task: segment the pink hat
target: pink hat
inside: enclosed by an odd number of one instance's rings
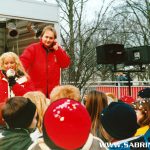
[[[120,100],[128,104],[132,104],[130,103],[135,102],[135,98],[134,100],[133,97],[129,96],[123,96],[118,100]]]
[[[81,147],[85,144],[88,138],[90,131],[91,126],[91,122],[90,117],[86,109],[81,103],[71,99],[65,98],[56,101],[50,104],[50,105],[46,111],[44,116],[43,127],[43,134],[45,143],[51,148],[62,148],[67,150],[80,148]]]

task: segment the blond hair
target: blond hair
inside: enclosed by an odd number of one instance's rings
[[[108,93],[110,92],[107,93],[105,94],[113,99],[113,101],[117,102],[118,101],[117,98],[114,93]]]
[[[59,86],[56,86],[52,91],[50,95],[50,98],[51,102],[55,101],[59,99],[66,98],[75,99],[73,100],[80,101],[81,99],[80,92],[78,88],[72,85],[63,85]]]
[[[42,131],[42,127],[43,117],[46,110],[49,104],[49,100],[46,99],[46,97],[42,92],[38,91],[31,91],[33,92],[28,92],[25,94],[23,96],[30,99],[36,106],[37,108],[37,112],[39,119],[38,117],[37,127],[41,133]]]
[[[29,77],[24,68],[18,56],[16,56],[18,55],[13,52],[5,52],[7,53],[3,53],[0,57],[0,68],[1,70],[5,70],[4,66],[4,62],[6,58],[11,57],[13,58],[16,64],[16,72],[20,71],[23,72],[24,75],[29,78]]]

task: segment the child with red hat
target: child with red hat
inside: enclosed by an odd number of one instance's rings
[[[50,104],[50,105],[46,111],[44,116],[43,125],[43,136],[44,142],[40,142],[42,141],[40,140],[36,143],[32,144],[28,150],[36,150],[38,147],[38,150],[52,149],[61,150],[74,150],[78,149],[85,150],[103,150],[107,149],[105,145],[101,139],[94,137],[91,133],[90,135],[91,123],[90,117],[85,107],[79,102],[71,99],[65,98],[56,101]]]

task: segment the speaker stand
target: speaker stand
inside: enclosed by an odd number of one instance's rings
[[[139,67],[139,70],[118,70],[117,68],[117,64],[115,64],[114,63],[112,72],[119,72],[126,73],[127,74],[128,82],[128,93],[130,97],[131,95],[131,81],[130,78],[131,80],[130,74],[134,72],[145,72],[145,68],[142,67],[142,64],[139,65],[140,69]]]

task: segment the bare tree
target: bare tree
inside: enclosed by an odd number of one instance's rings
[[[95,47],[101,42],[95,38],[95,35],[98,35],[98,32],[102,31],[104,28],[102,24],[103,21],[106,16],[106,12],[108,11],[110,5],[113,1],[110,2],[107,7],[104,8],[104,2],[102,5],[99,11],[96,15],[95,19],[91,21],[85,13],[85,9],[84,7],[86,3],[89,0],[61,0],[63,1],[56,0],[61,10],[61,36],[62,42],[65,48],[71,57],[72,61],[72,63],[71,67],[67,70],[63,72],[63,76],[62,81],[64,82],[73,84],[79,87],[80,89],[91,79],[92,75],[96,73],[97,71],[96,66],[97,68],[96,57],[96,52]]]
[[[122,18],[119,22],[120,22],[121,28],[119,31],[118,29],[118,35],[120,35],[121,31],[120,33],[121,29],[124,37],[126,37],[124,43],[125,46],[127,47],[142,46],[146,45],[150,45],[150,38],[149,40],[150,34],[150,1],[148,0],[142,0],[144,1],[136,0],[125,0],[123,5],[115,12],[115,17],[113,15],[113,18]],[[147,72],[137,73],[135,74],[138,75],[138,79],[144,80],[149,80],[150,78],[150,65],[145,65],[146,71]],[[117,36],[119,37],[121,36]]]

